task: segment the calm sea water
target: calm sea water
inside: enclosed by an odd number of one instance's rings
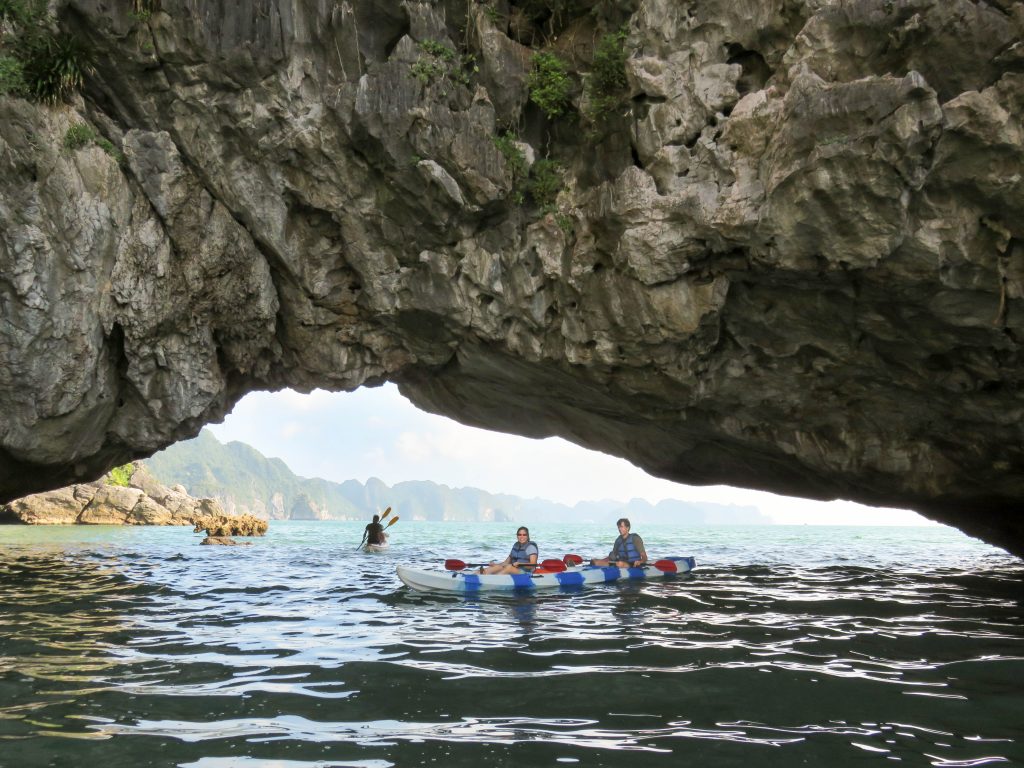
[[[187,766],[191,768],[269,768],[443,766],[835,766],[1024,764],[1024,562],[946,528],[707,527],[703,528],[637,527],[653,557],[693,554],[698,571],[671,581],[596,587],[574,593],[468,598],[411,593],[394,576],[398,563],[503,557],[514,539],[514,525],[402,522],[391,528],[393,548],[382,555],[355,551],[363,523],[273,523],[267,536],[246,547],[202,547],[189,528],[0,527],[0,766]],[[615,532],[611,526],[533,526],[543,556],[604,554]]]

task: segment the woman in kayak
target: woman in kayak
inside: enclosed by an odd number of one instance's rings
[[[508,557],[500,563],[493,563],[479,570],[479,574],[514,574],[523,573],[522,568],[530,569],[537,564],[539,556],[539,550],[536,544],[530,540],[528,528],[520,527],[517,531],[517,539],[512,548]]]
[[[592,565],[605,566],[613,564],[619,568],[634,567],[639,567],[647,563],[647,556],[643,541],[639,535],[630,533],[630,521],[626,518],[621,518],[616,522],[619,534],[608,557],[592,560]]]

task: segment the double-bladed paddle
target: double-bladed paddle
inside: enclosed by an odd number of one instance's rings
[[[560,572],[566,570],[566,565],[562,561],[555,559],[548,559],[538,563],[518,563],[516,567],[539,568],[551,572]],[[485,567],[491,563],[467,563],[458,559],[447,559],[444,563],[445,570],[460,571],[468,568]]]
[[[550,572],[563,572],[568,567],[581,565],[584,560],[577,554],[566,554],[562,560],[552,559],[547,559],[537,564],[518,564],[519,567],[534,567]],[[467,563],[458,559],[445,559],[444,564],[445,570],[460,571],[469,568],[486,567],[491,563]],[[661,559],[648,564],[665,573],[675,573],[679,571],[675,561],[668,559]]]
[[[674,560],[668,559],[660,559],[652,563],[648,563],[660,571],[666,573],[674,573],[678,572],[678,568]],[[566,565],[573,566],[579,565],[583,563],[582,557],[576,554],[567,554],[563,556],[563,560]]]

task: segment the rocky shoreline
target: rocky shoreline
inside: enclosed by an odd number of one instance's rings
[[[38,525],[194,525],[196,533],[206,529],[209,539],[221,539],[232,535],[261,536],[267,531],[267,522],[250,515],[228,516],[217,499],[191,497],[180,484],[169,488],[159,482],[141,462],[132,462],[126,486],[111,482],[110,475],[93,482],[74,485],[17,499],[0,507],[0,523]]]

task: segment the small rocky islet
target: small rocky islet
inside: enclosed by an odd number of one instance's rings
[[[238,544],[230,536],[263,536],[268,528],[268,522],[252,515],[227,515],[217,499],[191,497],[182,485],[169,487],[159,482],[140,461],[123,466],[119,473],[106,475],[97,481],[78,484],[24,497],[0,506],[0,523],[43,525],[192,525],[195,532],[206,531],[207,535],[202,544]]]

